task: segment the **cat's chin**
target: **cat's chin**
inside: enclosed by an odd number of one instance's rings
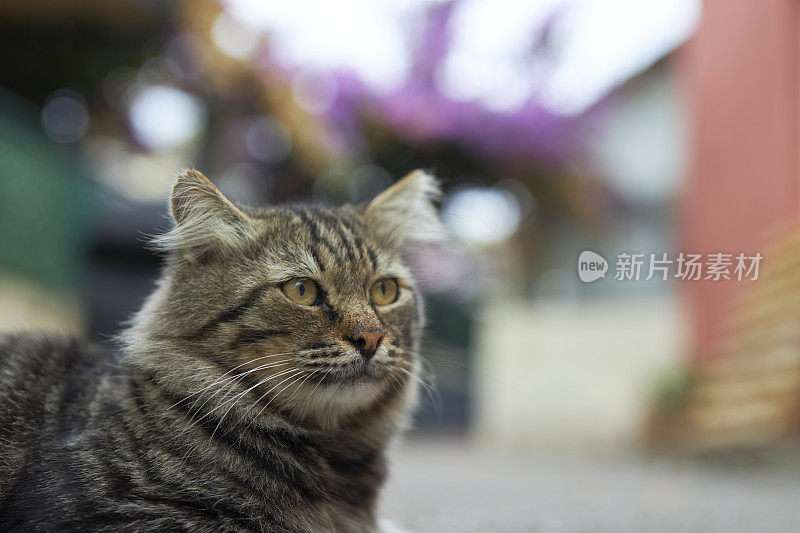
[[[373,361],[349,365],[340,369],[335,374],[330,372],[322,383],[311,386],[311,393],[304,398],[304,409],[308,414],[315,413],[321,413],[335,416],[349,413],[368,406],[377,400],[393,385],[397,388],[397,382],[392,379],[392,369],[382,364]]]

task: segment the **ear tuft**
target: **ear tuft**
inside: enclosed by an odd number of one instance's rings
[[[172,230],[154,239],[151,244],[157,249],[166,251],[181,250],[191,256],[198,256],[216,247],[233,248],[242,242],[252,230],[251,218],[224,196],[210,180],[201,173],[192,169],[185,169],[174,180],[170,197],[170,212],[176,224]]]
[[[365,214],[368,226],[385,239],[387,245],[398,247],[410,242],[432,242],[444,240],[446,234],[437,213],[435,202],[441,197],[441,190],[435,177],[421,170],[415,170],[381,193],[368,204]]]

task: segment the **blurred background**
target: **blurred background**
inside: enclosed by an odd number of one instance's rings
[[[441,213],[453,241],[408,253],[428,298],[426,391],[412,433],[395,452],[395,468],[381,508],[386,531],[785,531],[800,522],[800,447],[800,75],[800,4],[793,0],[530,0],[388,0],[265,2],[258,0],[3,0],[0,11],[0,331],[56,331],[108,344],[153,287],[161,259],[143,246],[149,236],[169,228],[165,199],[170,178],[187,165],[203,171],[233,200],[254,204],[321,199],[336,202],[362,202],[415,168],[427,168],[441,178],[445,191]],[[615,259],[619,253],[763,254],[758,280],[676,280],[614,279]],[[578,255],[592,249],[611,263],[606,278],[585,284],[578,278]]]

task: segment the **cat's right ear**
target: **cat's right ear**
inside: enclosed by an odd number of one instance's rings
[[[172,230],[152,240],[152,245],[157,249],[167,251],[182,251],[187,257],[196,257],[215,249],[229,249],[241,244],[253,230],[252,219],[223,195],[215,185],[201,173],[192,169],[186,169],[175,178],[170,195],[170,212],[176,224]]]

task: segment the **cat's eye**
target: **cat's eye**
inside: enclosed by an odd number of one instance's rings
[[[318,302],[319,292],[318,284],[309,278],[297,278],[284,283],[281,287],[285,295],[292,301],[301,305],[309,306],[314,305]]]
[[[370,301],[376,305],[387,305],[393,303],[397,299],[399,290],[396,280],[392,278],[382,278],[373,283],[369,290]]]

